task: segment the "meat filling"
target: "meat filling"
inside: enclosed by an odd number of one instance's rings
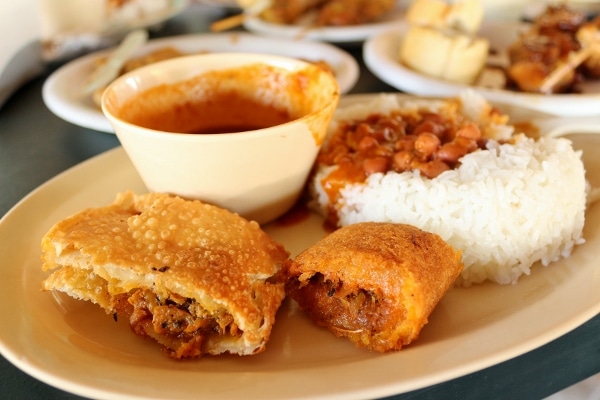
[[[172,294],[168,298],[163,300],[149,290],[138,290],[130,294],[120,296],[116,301],[116,314],[120,316],[126,316],[134,333],[143,337],[149,337],[158,342],[169,356],[176,359],[197,357],[203,354],[202,345],[207,336],[228,334],[232,336],[240,336],[242,332],[237,327],[231,315],[225,312],[210,314],[204,310],[193,300]]]
[[[366,332],[370,333],[379,331],[389,323],[392,316],[388,305],[373,292],[357,287],[348,287],[342,282],[334,282],[324,279],[322,274],[317,273],[305,283],[294,281],[290,283],[290,289],[293,293],[292,297],[298,301],[300,307],[310,314],[317,323],[322,326],[334,326],[339,336],[347,336],[348,334]]]

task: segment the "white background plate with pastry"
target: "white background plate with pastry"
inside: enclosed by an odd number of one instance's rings
[[[341,93],[345,93],[352,89],[358,80],[359,70],[357,62],[349,53],[330,44],[313,41],[294,41],[286,39],[265,37],[248,33],[223,33],[219,34],[205,34],[185,35],[151,40],[138,51],[135,56],[143,55],[155,50],[167,47],[173,47],[185,52],[193,53],[208,52],[258,52],[327,62],[333,69],[339,84]],[[45,82],[42,91],[44,103],[54,114],[71,123],[87,128],[112,133],[114,129],[90,96],[82,96],[81,91],[99,59],[108,55],[111,50],[104,50],[87,55],[69,62],[52,73]]]
[[[141,339],[130,331],[127,321],[115,321],[97,306],[40,290],[47,273],[41,271],[40,239],[54,223],[82,209],[110,204],[117,193],[129,189],[142,193],[147,190],[122,148],[116,148],[76,166],[52,179],[28,195],[0,220],[0,252],[3,256],[0,275],[4,288],[0,293],[0,351],[11,363],[37,379],[72,393],[93,398],[195,399],[202,398],[220,399],[243,398],[279,399],[285,398],[358,399],[384,397],[421,388],[465,375],[512,358],[543,345],[584,323],[600,313],[600,265],[596,262],[600,248],[600,204],[592,205],[586,214],[585,243],[575,249],[571,257],[546,267],[534,266],[531,275],[522,277],[516,285],[479,284],[469,288],[452,288],[431,315],[418,340],[398,352],[379,354],[356,348],[347,340],[334,337],[329,331],[317,327],[288,300],[282,305],[265,353],[253,356],[217,356],[179,363],[163,355],[154,341]],[[325,235],[322,219],[314,214],[307,219],[293,223],[267,225],[264,229],[296,255]],[[600,135],[579,135],[572,137],[577,148],[583,148],[588,178],[594,187],[600,186]]]
[[[441,97],[454,96],[466,89],[468,85],[454,83],[424,75],[405,66],[399,60],[399,47],[406,27],[386,31],[368,39],[364,44],[363,53],[365,63],[369,70],[383,81],[393,87],[404,92],[424,96],[436,96]],[[495,89],[470,86],[490,101],[524,107],[560,116],[569,117],[600,115],[600,80],[586,82],[581,85],[581,93],[573,94],[559,94],[547,95],[527,93],[501,89]],[[489,39],[491,49],[501,52],[517,39],[518,31],[524,26],[520,23],[506,22],[489,22],[483,24],[479,36]]]
[[[361,43],[369,37],[395,27],[404,23],[403,19],[406,7],[403,1],[398,1],[396,7],[391,11],[382,16],[379,20],[366,24],[347,26],[327,26],[317,27],[313,25],[314,19],[309,16],[302,19],[296,24],[277,24],[266,21],[258,16],[248,14],[244,20],[243,26],[249,31],[275,37],[284,37],[292,39],[306,39],[319,40],[334,43]]]

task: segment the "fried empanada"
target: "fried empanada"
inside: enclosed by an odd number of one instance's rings
[[[43,289],[62,291],[75,298],[90,301],[100,306],[108,313],[128,318],[134,333],[156,340],[171,357],[178,359],[225,353],[249,355],[264,351],[279,307],[285,294],[280,272],[289,257],[289,253],[262,230],[260,226],[222,208],[165,194],[154,193],[136,196],[130,191],[118,195],[113,205],[85,210],[59,222],[42,239],[43,270],[57,269],[43,283]]]
[[[389,223],[366,222],[346,226],[335,231],[298,255],[286,269],[287,280],[286,291],[310,317],[318,325],[325,327],[340,337],[346,337],[358,346],[381,352],[398,350],[417,339],[430,314],[451,286],[462,270],[461,253],[446,243],[438,236],[409,225]]]

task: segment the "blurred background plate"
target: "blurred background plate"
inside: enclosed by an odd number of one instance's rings
[[[454,96],[470,87],[492,102],[509,104],[564,117],[575,117],[595,115],[600,115],[600,80],[583,82],[579,88],[581,92],[576,94],[560,94],[546,95],[480,87],[455,83],[435,78],[422,74],[407,67],[399,61],[399,47],[407,28],[399,28],[381,33],[370,38],[364,43],[363,52],[364,61],[368,69],[384,82],[404,92],[417,95],[443,97]],[[485,21],[479,34],[489,39],[491,48],[497,53],[503,52],[509,45],[515,41],[520,30],[527,25],[517,22]]]
[[[120,41],[131,30],[142,28],[152,29],[160,27],[162,23],[180,13],[189,6],[189,0],[131,0],[119,3],[111,2],[107,0],[39,0],[39,13],[41,30],[40,39],[43,45],[43,58],[48,61],[65,61],[85,53],[114,45]]]
[[[23,0],[0,2],[0,35],[3,39],[0,49],[0,108],[9,97],[21,86],[45,71],[48,62],[68,59],[84,53],[115,44],[129,31],[136,28],[151,27],[161,23],[183,11],[189,4],[189,0],[135,0],[125,3],[120,13],[107,15],[108,0]]]
[[[36,0],[23,0],[19,1],[6,1],[0,2],[0,37],[2,37],[2,44],[0,48],[0,108],[17,88],[42,72],[45,66],[41,53],[41,44],[39,43],[40,31]]]
[[[136,56],[144,55],[156,50],[171,47],[186,53],[217,52],[248,52],[265,53],[300,58],[312,61],[322,61],[331,67],[338,81],[341,93],[346,93],[353,88],[359,77],[359,66],[355,59],[347,52],[330,44],[312,41],[294,41],[286,39],[266,37],[249,33],[236,32],[230,33],[184,35],[151,40],[137,52]],[[71,123],[91,129],[113,133],[113,128],[90,96],[82,96],[80,92],[97,63],[109,54],[110,50],[103,50],[74,60],[55,71],[45,82],[43,88],[43,101],[54,114]]]
[[[313,20],[309,17],[296,24],[277,24],[268,22],[257,16],[248,15],[244,21],[244,28],[252,32],[277,37],[284,37],[292,39],[308,39],[319,40],[334,43],[353,43],[362,42],[371,36],[400,25],[404,24],[403,19],[404,14],[408,1],[398,1],[396,7],[376,22],[361,25],[343,26],[332,26],[314,27]]]

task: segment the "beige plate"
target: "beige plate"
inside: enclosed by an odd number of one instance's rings
[[[176,362],[165,357],[151,341],[142,340],[131,333],[125,321],[116,322],[93,305],[40,291],[40,284],[45,275],[40,269],[39,241],[48,228],[57,221],[81,209],[110,203],[117,192],[130,188],[140,193],[146,190],[122,149],[117,148],[81,164],[47,182],[18,203],[0,222],[0,281],[4,284],[0,296],[0,351],[8,360],[33,377],[70,392],[94,398],[145,399],[308,398],[348,399],[381,397],[417,389],[467,374],[517,356],[545,344],[582,324],[600,312],[600,265],[596,262],[600,248],[600,206],[588,210],[585,234],[587,242],[576,249],[571,258],[546,267],[536,266],[531,275],[510,286],[484,284],[467,289],[452,289],[431,316],[418,341],[397,353],[382,355],[354,348],[350,343],[316,327],[289,302],[284,304],[265,354],[247,357],[229,356],[206,358],[189,362]],[[269,225],[267,230],[296,254],[323,236],[322,220],[313,214],[309,219],[291,226]],[[600,151],[600,135],[579,135],[573,137],[577,147],[587,149],[584,158],[592,185],[600,186],[600,160],[592,156]]]

